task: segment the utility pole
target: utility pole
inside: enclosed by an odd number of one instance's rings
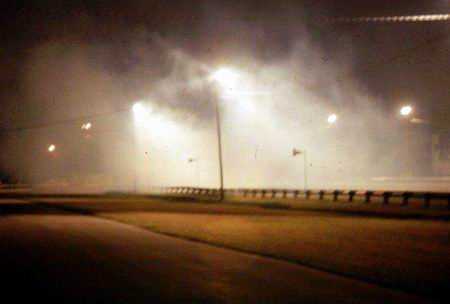
[[[307,154],[306,150],[303,150],[304,158],[304,190],[306,191],[308,190],[307,175]]]
[[[219,102],[216,97],[215,107],[216,121],[217,142],[218,144],[218,149],[219,171],[220,184],[219,193],[219,201],[223,201],[224,197],[224,186],[223,169],[222,148],[221,130],[220,115],[219,106]]]
[[[132,153],[134,154],[133,161],[133,177],[132,186],[134,194],[137,194],[138,174],[138,154],[139,156],[138,146],[137,133],[136,135],[130,127],[132,139],[132,149],[133,149]]]

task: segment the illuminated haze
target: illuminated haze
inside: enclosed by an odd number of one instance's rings
[[[103,115],[92,118],[92,137],[84,137],[80,129],[83,120],[23,131],[18,135],[8,137],[9,146],[28,147],[27,152],[20,152],[11,166],[22,179],[36,184],[65,182],[80,185],[93,184],[104,190],[132,190],[135,186],[135,171],[138,191],[149,192],[152,186],[189,186],[218,187],[217,144],[213,103],[218,102],[221,111],[224,163],[225,187],[304,188],[304,156],[306,151],[308,183],[310,188],[356,188],[377,187],[374,177],[406,177],[424,173],[413,166],[422,150],[427,149],[427,132],[411,134],[398,114],[399,106],[387,107],[382,95],[377,96],[354,76],[355,64],[352,37],[342,33],[332,53],[318,41],[311,27],[298,22],[299,16],[286,15],[286,22],[295,24],[292,31],[283,34],[286,43],[278,45],[260,22],[245,23],[237,11],[204,5],[197,41],[203,44],[199,51],[193,42],[179,42],[179,36],[157,34],[143,27],[135,27],[126,34],[121,33],[122,43],[100,43],[60,39],[35,45],[27,56],[22,72],[23,107],[34,113],[26,122],[49,122],[99,114]],[[238,81],[234,87],[225,91],[211,76],[220,66],[236,70]],[[130,108],[138,100],[149,112],[143,122],[136,121]],[[237,35],[225,43],[209,38],[222,28]],[[56,144],[58,155],[49,157],[46,149],[51,144]],[[329,114],[337,114],[336,123],[331,125],[327,121]],[[95,20],[85,16],[85,23],[95,24]],[[293,148],[302,152],[293,157]]]

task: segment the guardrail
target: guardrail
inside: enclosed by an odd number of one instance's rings
[[[245,198],[262,198],[273,199],[280,198],[285,199],[289,198],[296,199],[311,199],[339,201],[353,202],[358,199],[367,204],[372,202],[375,198],[380,199],[383,205],[389,205],[393,198],[401,199],[401,206],[407,206],[412,199],[423,200],[423,206],[427,208],[431,206],[431,201],[447,201],[448,208],[450,208],[450,192],[429,192],[407,191],[384,191],[362,190],[306,190],[280,189],[249,189],[244,188],[240,189],[224,189],[225,196],[239,196]],[[187,187],[168,187],[161,189],[161,194],[166,195],[191,196],[212,198],[219,197],[219,189],[209,188]]]
[[[434,201],[447,201],[447,206],[450,210],[450,192],[434,192],[412,191],[386,191],[364,190],[309,190],[283,189],[261,189],[237,188],[237,189],[224,189],[225,197],[238,197],[250,199],[299,199],[326,200],[350,202],[359,201],[368,204],[376,200],[380,201],[384,205],[389,205],[395,199],[400,200],[400,205],[407,206],[413,200],[420,200],[425,208],[429,208]],[[215,188],[183,187],[153,187],[151,193],[157,195],[215,199],[220,197],[220,190]],[[36,192],[28,185],[4,185],[0,185],[0,190],[27,190],[26,193],[18,192],[0,192],[2,196],[13,197],[17,196],[38,197],[46,196],[59,197],[72,197],[77,196],[84,197],[89,196],[96,197],[106,195],[101,193],[46,193]],[[114,194],[115,192],[109,193]]]

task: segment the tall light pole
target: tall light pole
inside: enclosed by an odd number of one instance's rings
[[[216,99],[215,106],[216,127],[217,137],[218,149],[219,171],[219,176],[220,182],[219,187],[219,199],[221,202],[224,198],[224,188],[223,167],[223,163],[222,148],[221,129],[219,105],[219,101],[217,100]]]
[[[218,148],[219,174],[220,183],[219,186],[219,199],[221,202],[224,198],[224,186],[223,163],[222,147],[221,128],[221,124],[219,99],[217,97],[215,100],[215,108],[216,128]],[[239,78],[237,73],[231,69],[227,68],[221,68],[216,71],[211,76],[212,80],[219,84],[221,90],[225,91],[225,93],[235,90]]]

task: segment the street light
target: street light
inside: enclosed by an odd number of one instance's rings
[[[332,113],[334,114],[330,114],[327,119],[328,124],[330,124],[331,125],[336,123],[338,118],[336,114]]]
[[[150,112],[151,111],[140,102],[136,102],[132,107],[132,109],[135,119],[136,122],[141,124],[147,120]]]
[[[410,115],[413,111],[413,110],[412,106],[408,105],[404,105],[406,106],[402,106],[400,110],[400,114],[405,117]]]
[[[239,79],[239,74],[231,68],[224,67],[217,70],[217,71],[212,74],[212,79],[218,83],[222,88],[228,90],[232,90],[236,89]]]
[[[235,70],[228,68],[224,67],[218,69],[211,75],[211,79],[219,85],[222,89],[229,90],[235,90],[239,79],[239,75]],[[223,165],[222,147],[221,132],[221,121],[220,116],[219,101],[216,99],[215,106],[216,128],[217,134],[218,152],[219,168],[220,188],[219,199],[221,202],[224,198],[224,188]]]
[[[137,115],[145,110],[141,102],[135,102],[137,103],[133,104],[132,109],[133,113],[135,113]]]
[[[52,153],[55,152],[56,148],[57,147],[53,144],[52,144],[48,146],[48,152]]]
[[[91,129],[92,128],[92,124],[91,122],[87,122],[87,123],[82,124],[81,129],[86,131]]]

